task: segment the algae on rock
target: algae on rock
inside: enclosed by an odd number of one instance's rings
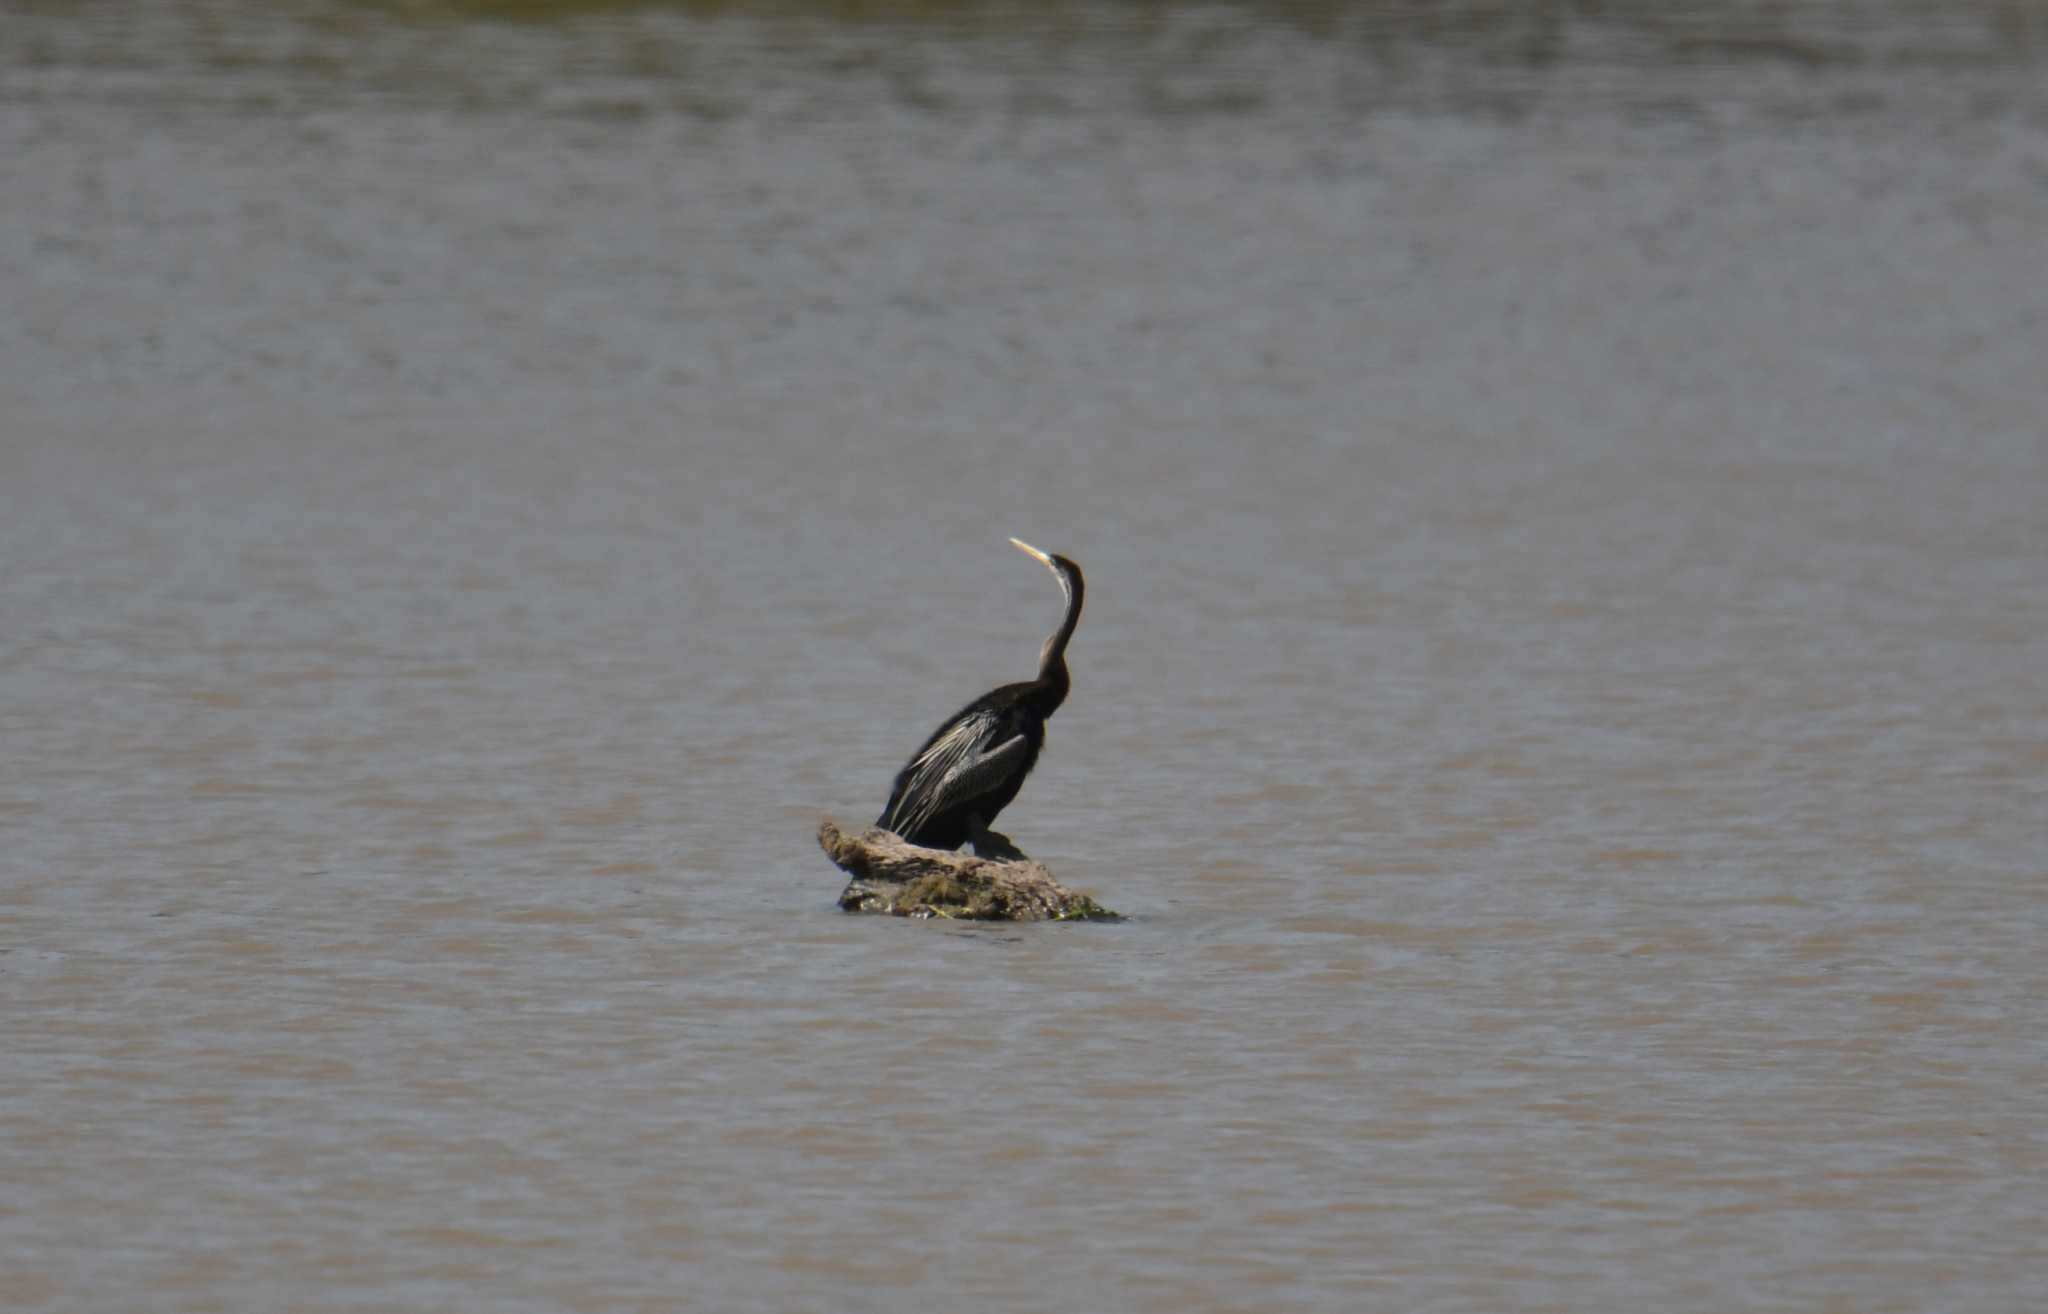
[[[874,827],[850,836],[829,819],[821,823],[817,839],[828,857],[851,877],[838,902],[843,910],[923,918],[1012,921],[1063,920],[1114,920],[1118,916],[1086,896],[1067,889],[1044,866],[1016,851],[1015,857],[993,858],[911,845],[889,831]]]

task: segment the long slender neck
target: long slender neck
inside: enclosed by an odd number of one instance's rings
[[[1059,626],[1042,646],[1037,681],[1045,690],[1038,700],[1045,715],[1050,715],[1064,700],[1070,688],[1070,679],[1065,660],[1065,650],[1077,626],[1083,603],[1084,583],[1078,568],[1065,562],[1059,573],[1066,599],[1066,610]]]

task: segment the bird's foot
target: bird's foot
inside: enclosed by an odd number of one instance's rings
[[[1008,837],[976,823],[971,839],[975,854],[979,857],[1010,861],[1026,859],[1026,855],[1013,844]]]

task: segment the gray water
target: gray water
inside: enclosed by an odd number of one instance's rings
[[[0,6],[0,1305],[32,1310],[1411,1311],[2034,1311],[2048,1299],[2048,77],[2048,15],[2036,4],[1192,7],[28,4]],[[844,917],[815,824],[872,818],[902,757],[955,705],[1029,670],[1059,600],[1009,534],[1077,558],[1090,578],[1069,701],[1003,830],[1126,922],[996,929]]]

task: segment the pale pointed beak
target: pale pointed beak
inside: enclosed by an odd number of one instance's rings
[[[1031,556],[1050,569],[1055,568],[1050,555],[1014,536],[1009,539],[1012,545]]]

